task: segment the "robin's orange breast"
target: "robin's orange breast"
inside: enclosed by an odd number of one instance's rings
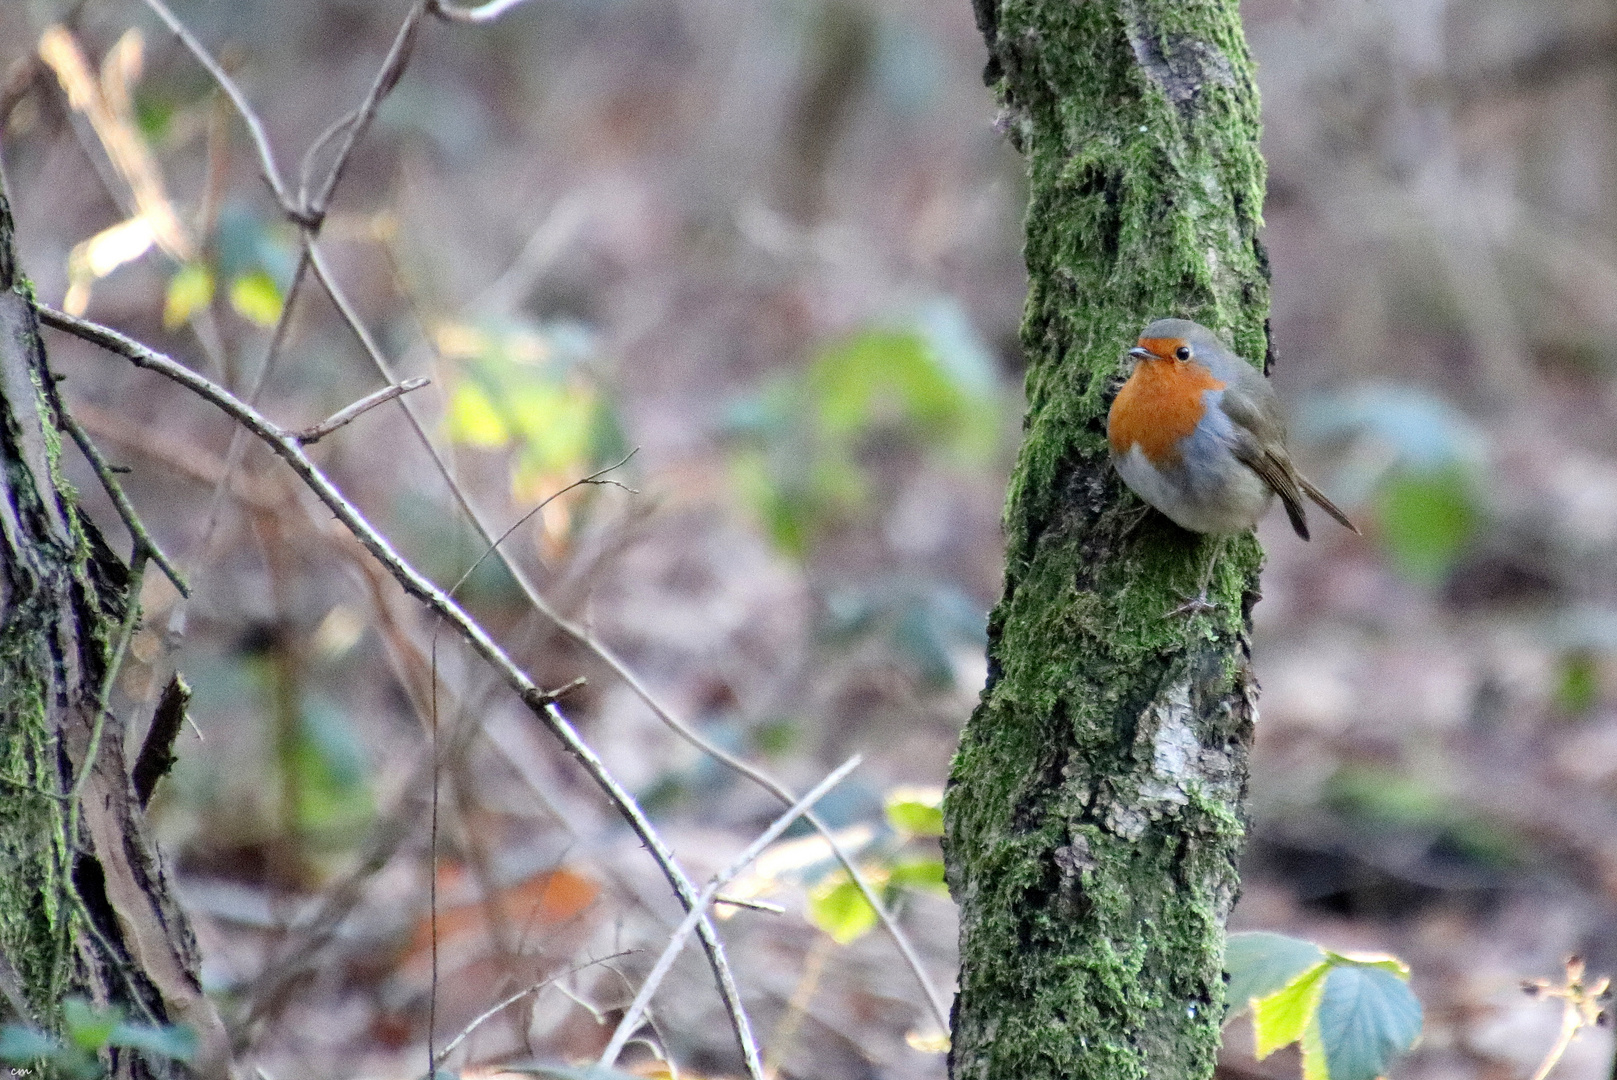
[[[1141,361],[1114,400],[1108,419],[1108,438],[1114,454],[1126,454],[1136,443],[1150,462],[1160,465],[1176,463],[1180,457],[1179,443],[1194,431],[1205,411],[1203,395],[1207,390],[1223,389],[1225,385],[1206,368],[1196,363],[1150,358]]]

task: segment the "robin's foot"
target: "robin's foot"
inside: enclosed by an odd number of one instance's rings
[[[1211,613],[1217,610],[1217,606],[1209,601],[1205,586],[1197,595],[1186,599],[1184,603],[1165,613],[1164,618],[1186,615],[1186,616]]]

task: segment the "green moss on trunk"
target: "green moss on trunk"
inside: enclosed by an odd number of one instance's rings
[[[56,1027],[63,997],[79,993],[143,1023],[185,1022],[197,1035],[201,1049],[194,1064],[179,1074],[221,1079],[229,1075],[228,1040],[216,1012],[200,991],[195,945],[183,915],[172,902],[160,862],[144,837],[144,820],[122,757],[122,721],[109,711],[96,754],[91,751],[114,645],[137,585],[83,512],[60,470],[59,402],[51,382],[32,300],[16,268],[9,205],[0,191],[0,789],[0,1018]],[[113,1074],[135,1080],[176,1070],[126,1052],[112,1053]]]
[[[987,78],[1003,102],[1002,127],[1027,158],[1031,192],[1026,239],[1029,291],[1022,336],[1028,359],[1026,437],[1008,495],[1005,594],[990,619],[990,683],[962,738],[946,803],[950,881],[962,913],[962,973],[950,1067],[957,1080],[1131,1080],[1211,1076],[1220,1036],[1223,923],[1238,889],[1236,864],[1244,835],[1242,805],[1256,691],[1248,666],[1248,627],[1262,552],[1251,538],[1230,544],[1212,579],[1213,614],[1166,618],[1194,587],[1215,545],[1140,509],[1108,465],[1105,410],[1127,370],[1124,350],[1153,317],[1188,316],[1221,331],[1245,357],[1267,358],[1267,269],[1257,234],[1264,189],[1256,90],[1234,0],[978,0],[978,20],[990,50]]]

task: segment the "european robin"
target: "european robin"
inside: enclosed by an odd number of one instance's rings
[[[1344,513],[1294,467],[1287,451],[1285,429],[1277,396],[1265,376],[1231,352],[1212,331],[1190,320],[1160,319],[1147,326],[1129,354],[1137,363],[1111,406],[1107,425],[1112,461],[1123,480],[1141,498],[1187,530],[1222,536],[1251,530],[1278,494],[1296,534],[1308,541],[1304,494],[1348,530],[1359,531]]]

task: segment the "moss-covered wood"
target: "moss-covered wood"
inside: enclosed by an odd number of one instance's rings
[[[1179,529],[1126,491],[1108,464],[1104,414],[1126,371],[1125,350],[1151,318],[1188,316],[1217,329],[1248,358],[1268,357],[1266,265],[1257,235],[1264,190],[1256,90],[1234,0],[978,0],[978,20],[989,48],[988,82],[1001,97],[1003,129],[1026,157],[1031,187],[1025,241],[1030,284],[1022,335],[1028,363],[1025,441],[1008,492],[1005,594],[990,618],[990,681],[961,741],[946,802],[948,877],[962,914],[962,970],[950,1064],[955,1080],[1171,1080],[1211,1076],[1221,1027],[1223,923],[1237,893],[1246,770],[1256,690],[1248,665],[1248,628],[1262,552],[1250,537],[1228,545],[1211,581],[1212,613],[1168,617],[1195,589],[1215,543]]]
[[[125,766],[120,718],[108,713],[98,752],[88,760],[99,699],[129,598],[129,573],[81,511],[58,469],[61,447],[56,398],[28,286],[17,268],[9,206],[0,191],[0,790],[0,1018],[55,1028],[63,998],[74,993],[120,1007],[132,1021],[189,1024],[200,1038],[199,1076],[227,1076],[228,1054],[223,1027],[198,985],[195,945],[145,836],[143,819]],[[125,1053],[115,1064],[117,1076],[168,1075],[167,1063],[147,1063]],[[82,774],[78,800],[69,798]]]

